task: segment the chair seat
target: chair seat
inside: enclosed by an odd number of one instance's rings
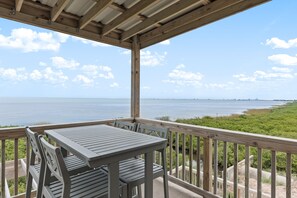
[[[120,161],[119,165],[119,169],[120,173],[119,172],[120,180],[123,182],[129,184],[127,185],[133,184],[133,186],[136,185],[144,183],[145,173],[145,162],[143,159],[135,158],[131,158],[126,160]],[[158,177],[163,176],[164,172],[163,171],[162,166],[159,165],[154,163],[153,166],[153,178],[157,178]],[[104,171],[108,171],[108,167],[103,167]]]
[[[90,168],[81,160],[74,155],[71,155],[64,158],[63,158],[65,162],[67,169],[70,173],[70,175],[85,171],[89,170]],[[33,166],[37,173],[39,174],[40,170],[40,163]]]
[[[80,174],[71,176],[70,178],[71,184],[70,197],[72,198],[76,198],[89,197],[87,198],[107,197],[108,191],[108,177],[106,173],[100,169],[94,169],[96,170],[91,170]],[[62,193],[62,187],[63,187],[62,183],[58,181],[54,181],[47,187],[46,187],[49,192],[50,196],[56,198],[60,198]]]

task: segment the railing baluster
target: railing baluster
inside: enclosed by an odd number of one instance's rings
[[[223,154],[223,198],[226,198],[227,196],[227,142],[224,141]]]
[[[176,177],[179,178],[179,134],[180,133],[176,132],[176,149],[175,147],[176,151]]]
[[[26,138],[26,176],[28,176],[29,163],[30,159],[30,143],[28,138]]]
[[[196,159],[197,163],[196,172],[196,184],[199,188],[200,186],[200,137],[197,136],[197,140],[196,151]]]
[[[182,137],[182,180],[185,180],[185,164],[186,158],[185,160],[186,155],[185,142],[185,135],[183,132]]]
[[[214,194],[217,194],[217,185],[218,169],[218,140],[215,139],[214,142],[214,183],[213,190]]]
[[[276,151],[271,151],[271,198],[276,198]]]
[[[258,159],[257,174],[257,198],[261,198],[262,196],[262,149],[260,148],[258,148]]]
[[[173,162],[172,151],[172,147],[173,137],[173,133],[171,130],[170,133],[169,140],[170,138],[169,143],[169,148],[170,146],[169,153],[169,168],[170,166],[169,170],[169,174],[172,175],[172,166]]]
[[[17,195],[18,193],[18,148],[19,150],[18,143],[18,139],[16,139],[18,138],[14,139],[14,195]]]
[[[203,150],[203,189],[210,192],[212,189],[212,139],[208,138],[204,138],[203,143],[204,141]]]
[[[5,195],[5,140],[2,140],[1,143],[1,150],[2,148],[1,157],[1,188],[2,198],[3,198],[7,197]]]
[[[292,169],[291,171],[292,164],[292,160],[291,153],[287,153],[287,158],[286,162],[287,160],[286,169],[286,198],[291,198],[291,179]]]
[[[249,146],[245,146],[245,198],[249,198],[249,177],[250,179],[249,175],[250,161],[250,148]]]
[[[193,167],[192,163],[193,159],[193,137],[194,136],[190,135],[189,150],[190,150],[189,157],[189,170],[190,168],[189,172],[190,176],[189,174],[189,181],[192,185],[193,181],[193,176],[192,178],[193,171]]]
[[[233,168],[234,172],[234,178],[233,183],[234,181],[233,185],[234,183],[233,189],[234,187],[233,191],[234,189],[234,198],[237,198],[238,196],[238,144],[234,143],[234,170]]]

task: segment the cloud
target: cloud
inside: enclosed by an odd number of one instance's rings
[[[166,57],[167,53],[168,52],[164,52],[163,54],[156,53],[158,52],[152,53],[153,52],[146,50],[148,51],[141,50],[140,55],[141,55],[140,59],[140,63],[142,67],[143,66],[153,67],[162,65]]]
[[[168,39],[166,40],[165,40],[159,43],[159,44],[164,45],[170,45],[170,40]]]
[[[274,38],[268,39],[266,41],[266,45],[271,46],[274,50],[275,48],[288,49],[293,47],[297,47],[297,38],[288,40],[289,41],[282,40],[276,37],[272,37]]]
[[[270,56],[269,55],[268,59],[278,64],[289,66],[297,65],[297,54],[296,56],[292,56],[285,54],[278,54]]]
[[[232,76],[240,81],[245,82],[267,81],[270,80],[275,80],[290,79],[295,77],[293,75],[289,73],[275,72],[268,72],[260,71],[256,71],[250,76],[243,74],[237,74]]]
[[[160,54],[156,52],[152,52],[148,50],[141,50],[140,53],[140,64],[141,66],[154,67],[163,65],[166,57],[167,56],[167,52]],[[126,55],[131,55],[131,50],[126,50],[122,52],[121,53],[121,54]]]
[[[26,73],[25,72],[25,68],[10,68],[6,69],[4,68],[0,68],[0,78],[7,80],[14,81],[22,81],[28,79],[28,77]]]
[[[233,82],[230,82],[226,83],[211,83],[205,84],[205,87],[207,88],[211,88],[218,89],[216,88],[223,89],[230,89],[234,84]]]
[[[185,65],[184,64],[180,64],[176,66],[176,69],[180,69],[185,68]]]
[[[114,79],[114,74],[113,76],[112,69],[110,67],[106,66],[88,65],[84,65],[82,68],[83,72],[88,76],[94,78],[101,78],[110,79]]]
[[[149,86],[144,86],[140,88],[143,90],[151,90],[151,87]]]
[[[119,84],[115,82],[109,85],[111,86],[109,87],[114,88],[119,87]]]
[[[80,74],[76,76],[73,80],[73,82],[77,82],[82,84],[84,86],[93,86],[94,80],[87,77],[83,75]]]
[[[33,80],[35,81],[39,80],[43,80],[52,84],[62,84],[68,80],[68,77],[61,71],[55,71],[51,69],[53,68],[47,67],[47,68],[41,71],[37,70],[36,69],[31,72],[27,72],[25,68],[10,68],[6,69],[4,68],[0,68],[0,78],[16,82],[17,81]]]
[[[83,38],[72,36],[73,39],[81,42],[84,44],[86,44],[90,45],[94,47],[109,47],[112,45],[107,44],[94,41],[85,39]]]
[[[19,49],[26,53],[31,52],[37,52],[43,50],[53,51],[57,51],[60,49],[61,43],[62,43],[66,42],[67,38],[60,33],[41,32],[37,32],[30,29],[24,28],[20,28],[16,29],[12,29],[11,34],[7,36],[0,34],[0,47],[10,48],[15,49]]]
[[[78,67],[80,64],[74,60],[67,60],[62,57],[60,57],[56,56],[51,58],[53,66],[57,67],[58,68],[74,69]]]
[[[281,72],[288,73],[292,72],[292,69],[284,67],[272,67],[272,70],[276,72]]]
[[[178,65],[177,67],[168,74],[169,79],[167,80],[165,80],[162,82],[175,84],[181,86],[200,86],[201,84],[200,80],[201,81],[203,77],[202,73],[196,72],[197,73],[181,70],[186,67],[185,66],[181,67],[181,65]]]

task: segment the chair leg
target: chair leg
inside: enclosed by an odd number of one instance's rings
[[[30,198],[31,197],[32,183],[32,176],[28,170],[28,175],[27,179],[26,183],[27,181],[26,192],[26,198]]]
[[[165,148],[162,152],[162,162],[164,174],[163,177],[164,193],[164,198],[169,198],[168,182],[167,168],[166,157],[166,150]]]
[[[142,198],[142,194],[141,185],[138,185],[137,188],[137,194],[138,196],[136,197],[141,198]]]

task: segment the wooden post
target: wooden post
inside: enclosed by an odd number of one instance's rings
[[[203,189],[209,191],[211,191],[212,187],[212,139],[206,138],[204,138],[204,151],[203,168]]]
[[[140,48],[139,37],[134,35],[133,40],[131,54],[131,117],[134,118],[139,117],[140,113]]]

